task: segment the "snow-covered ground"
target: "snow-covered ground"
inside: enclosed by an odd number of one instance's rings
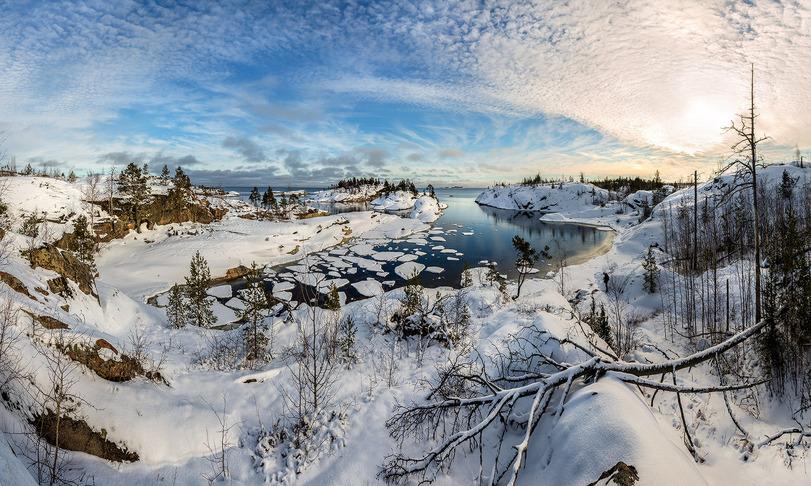
[[[340,188],[328,189],[307,194],[304,201],[323,203],[339,203],[362,202],[367,202],[377,197],[383,187],[382,183],[378,185],[362,185],[351,190]]]
[[[0,285],[18,307],[34,314],[51,316],[68,325],[67,337],[91,343],[101,338],[124,352],[132,352],[134,332],[147,342],[146,356],[157,364],[168,385],[139,377],[122,383],[107,381],[80,365],[71,391],[85,400],[73,412],[109,439],[140,455],[137,462],[118,464],[80,453],[70,454],[72,464],[98,484],[201,484],[212,469],[212,448],[225,419],[229,484],[376,484],[385,457],[401,448],[384,427],[398,404],[425,400],[424,382],[455,352],[437,344],[422,356],[376,324],[381,309],[397,310],[404,292],[374,280],[351,284],[368,299],[347,303],[339,312],[357,322],[357,364],[341,370],[335,385],[334,409],[344,412],[338,419],[325,419],[316,427],[323,439],[314,458],[299,464],[279,448],[261,448],[257,438],[288,413],[283,392],[291,387],[291,372],[280,350],[296,340],[296,324],[273,318],[269,324],[275,329],[274,360],[258,369],[218,369],[206,361],[205,352],[228,332],[194,328],[170,329],[164,310],[144,301],[183,279],[195,250],[206,258],[215,277],[238,265],[286,263],[326,250],[355,237],[350,250],[337,248],[332,261],[336,286],[348,264],[378,265],[382,261],[397,261],[397,278],[406,278],[415,271],[442,272],[442,267],[425,267],[396,252],[373,252],[372,244],[415,236],[428,243],[428,224],[441,208],[423,195],[409,205],[400,198],[380,200],[381,209],[411,209],[412,218],[369,211],[291,221],[261,221],[239,218],[240,210],[229,211],[223,220],[207,225],[188,223],[165,225],[103,244],[98,257],[97,300],[74,287],[73,298],[36,293],[56,273],[31,267],[15,253],[2,268],[31,291],[32,298]],[[805,457],[795,457],[792,468],[786,467],[786,450],[775,446],[742,453],[720,395],[683,395],[686,417],[703,463],[697,463],[684,448],[676,396],[660,392],[650,407],[651,395],[608,377],[579,387],[572,393],[559,420],[541,423],[531,445],[519,485],[589,484],[620,460],[637,468],[641,484],[808,484]],[[655,362],[663,359],[656,347],[681,357],[695,350],[683,339],[664,338],[661,320],[653,313],[660,305],[659,296],[643,292],[641,261],[650,245],[663,242],[661,210],[639,225],[637,212],[624,203],[597,201],[607,195],[589,184],[566,183],[562,189],[548,186],[497,188],[486,191],[477,201],[496,207],[546,211],[545,220],[608,225],[618,231],[608,252],[564,269],[552,279],[529,278],[517,300],[505,299],[484,277],[484,269],[473,270],[472,286],[463,292],[472,316],[470,345],[484,352],[523,326],[533,325],[554,337],[588,345],[566,299],[584,290],[603,302],[602,274],[610,271],[613,278],[629,278],[628,306],[644,317],[638,330],[641,347],[629,359]],[[47,178],[6,178],[11,188],[2,196],[14,211],[47,210],[49,215],[75,215],[86,211],[79,186]],[[0,407],[0,422],[6,435],[0,435],[0,484],[27,484],[26,461],[11,452],[22,447],[18,432],[25,417]],[[19,360],[41,386],[48,383],[46,362],[33,343],[53,341],[57,333],[36,327],[36,339],[25,334],[16,346]],[[770,406],[766,396],[756,419],[734,404],[737,416],[755,438],[792,424],[779,406]],[[438,478],[438,484],[471,484],[477,480],[479,454],[459,454],[453,468]],[[686,371],[685,384],[718,385],[708,363]],[[566,344],[557,351],[562,362],[580,362],[588,356]],[[727,177],[699,186],[702,196],[716,194],[732,183]],[[669,195],[664,205],[690,204],[691,189]],[[760,179],[766,186],[778,184],[783,168],[766,169]],[[406,440],[402,447],[419,454],[428,444]],[[220,287],[210,291],[223,299],[233,294],[230,288]],[[293,314],[306,321],[310,307],[302,304]],[[273,292],[290,292],[292,283],[280,282]],[[393,349],[397,351],[394,368],[384,369]],[[807,186],[806,171],[789,168]],[[28,317],[19,319],[24,330],[35,327]],[[16,244],[23,245],[24,236],[8,234]],[[244,207],[226,198],[220,204]],[[509,283],[509,295],[515,294],[515,283]],[[458,291],[442,287],[441,295]],[[648,197],[636,193],[632,201]]]
[[[437,198],[425,194],[419,195],[415,195],[409,192],[401,191],[395,191],[377,198],[370,202],[372,206],[376,211],[408,211],[408,217],[425,222],[432,222],[437,220],[441,215],[443,209],[447,208],[447,205],[439,202]]]
[[[609,192],[590,183],[562,182],[563,183],[528,185],[500,185],[485,189],[475,200],[480,205],[509,210],[532,211],[544,214],[543,220],[549,222],[582,223],[594,226],[621,229],[635,225],[638,221],[638,207],[628,205],[619,201],[611,200]]]
[[[373,210],[383,212],[408,211],[407,216],[424,222],[432,222],[437,220],[447,205],[438,201],[436,197],[425,194],[416,194],[406,191],[397,190],[383,193],[383,185],[363,185],[352,189],[337,188],[314,192],[307,195],[304,200],[308,202],[326,204],[368,202]]]

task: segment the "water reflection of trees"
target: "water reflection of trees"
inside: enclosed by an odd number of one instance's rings
[[[511,230],[531,239],[536,244],[540,243],[549,245],[553,254],[558,254],[563,251],[570,254],[585,246],[592,246],[600,244],[607,236],[605,232],[591,227],[572,224],[546,223],[540,220],[541,213],[528,211],[500,209],[487,206],[478,206],[486,218],[493,226],[506,230]]]

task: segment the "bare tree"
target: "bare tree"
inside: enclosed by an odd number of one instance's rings
[[[101,181],[101,176],[97,173],[89,173],[86,178],[85,184],[83,188],[83,197],[87,209],[90,228],[94,239],[94,251],[98,244],[97,237],[94,230],[96,221],[96,204],[102,196]]]
[[[59,350],[72,346],[74,339],[62,329],[51,335],[50,344],[37,344],[37,350],[44,360],[48,378],[47,388],[39,388],[40,401],[38,414],[35,421],[38,435],[35,464],[40,484],[48,484],[52,486],[62,480],[65,459],[61,454],[62,448],[61,443],[62,421],[77,409],[83,399],[71,391],[77,382],[77,363],[64,356]],[[42,443],[42,438],[46,439],[49,445]]]
[[[219,427],[216,431],[215,439],[210,438],[208,428],[205,433],[207,438],[205,444],[210,454],[209,461],[211,468],[211,473],[207,474],[203,474],[203,478],[210,484],[219,481],[224,481],[228,479],[230,475],[228,462],[227,451],[232,445],[229,439],[230,432],[235,424],[229,424],[227,417],[227,401],[223,395],[223,402],[222,411],[216,410],[212,405],[210,407],[218,422]]]
[[[450,466],[456,453],[466,448],[478,451],[480,462],[480,482],[515,484],[522,470],[532,436],[542,418],[557,419],[564,413],[567,398],[576,382],[599,380],[606,375],[639,387],[678,393],[707,393],[749,388],[763,382],[713,386],[693,386],[668,383],[647,378],[679,371],[708,361],[740,344],[758,333],[766,325],[761,321],[717,345],[686,357],[648,364],[626,362],[608,359],[582,346],[577,346],[585,355],[579,363],[561,363],[543,347],[549,340],[557,340],[562,345],[575,343],[554,338],[544,330],[529,326],[507,339],[492,358],[493,366],[485,367],[484,358],[474,353],[467,359],[453,359],[441,369],[428,394],[426,402],[400,407],[386,424],[393,437],[400,442],[409,436],[421,439],[438,438],[439,444],[416,458],[399,453],[388,457],[380,473],[381,477],[391,482],[408,482],[409,478],[431,482],[441,470]],[[515,427],[523,429],[520,441],[513,445],[513,452],[505,464],[500,460],[501,452],[509,435],[505,433]],[[484,433],[498,439],[494,457],[484,458]],[[488,479],[483,476],[490,470]]]
[[[296,340],[291,351],[293,362],[290,366],[292,374],[292,390],[283,390],[288,407],[293,411],[296,429],[306,434],[309,421],[332,404],[335,392],[334,388],[340,366],[338,360],[333,358],[334,343],[327,313],[332,313],[314,306],[308,306],[305,322],[299,321]]]
[[[14,302],[5,291],[0,294],[0,391],[4,391],[8,385],[20,377],[19,362],[16,348],[16,344],[22,331],[17,324],[19,313],[18,309]]]
[[[110,167],[109,172],[105,180],[105,188],[106,196],[108,200],[108,206],[107,211],[110,217],[110,222],[113,229],[115,225],[115,218],[113,214],[114,208],[114,199],[116,187],[116,172],[115,167]]]
[[[755,321],[759,322],[762,317],[761,292],[761,241],[758,185],[757,176],[757,168],[763,164],[757,153],[758,144],[768,139],[768,136],[757,136],[755,127],[758,116],[755,107],[754,84],[754,66],[752,63],[750,82],[750,100],[748,112],[738,115],[739,122],[731,121],[731,125],[725,129],[735,134],[739,139],[732,145],[733,155],[733,160],[722,166],[721,173],[736,168],[737,183],[728,194],[732,194],[743,189],[751,189],[753,212],[753,237],[755,256]]]

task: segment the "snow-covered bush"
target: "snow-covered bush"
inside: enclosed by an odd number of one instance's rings
[[[279,420],[268,430],[260,428],[249,433],[249,437],[255,444],[252,455],[256,469],[263,475],[265,484],[278,485],[286,485],[293,484],[299,474],[322,457],[344,447],[348,420],[346,413],[332,411],[321,412],[303,422],[287,427]]]

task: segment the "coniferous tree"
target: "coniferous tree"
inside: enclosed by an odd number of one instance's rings
[[[643,285],[644,290],[650,293],[656,293],[658,287],[660,270],[659,269],[652,247],[649,247],[646,255],[643,261],[642,266],[645,271]]]
[[[332,311],[336,311],[340,310],[341,306],[340,297],[337,287],[333,284],[332,284],[327,295],[324,305],[324,309],[325,308]]]
[[[761,356],[765,363],[771,390],[779,395],[783,395],[788,384],[794,394],[804,400],[811,398],[811,384],[806,362],[807,345],[811,340],[811,268],[805,248],[808,240],[808,233],[799,227],[799,220],[791,203],[782,215],[778,214],[778,219],[766,249],[768,272],[764,280],[763,297],[763,317],[767,324],[766,330],[761,340]]]
[[[77,178],[77,177],[74,171],[71,169],[67,177],[67,181],[70,183],[72,183],[76,182]]]
[[[147,174],[139,168],[133,163],[129,163],[125,169],[120,174],[118,178],[118,188],[121,193],[128,197],[127,204],[129,208],[132,221],[136,228],[136,231],[140,232],[140,219],[139,217],[141,208],[147,203],[150,196],[150,190],[148,184]]]
[[[170,172],[168,167],[165,163],[161,171],[160,178],[161,182],[165,185],[168,181],[170,176]]]
[[[203,327],[208,327],[215,323],[216,319],[212,310],[212,303],[207,294],[207,290],[210,283],[210,270],[206,261],[197,250],[190,263],[190,271],[189,276],[185,278],[185,291],[188,304],[188,320],[191,324]]]
[[[245,307],[240,316],[248,325],[246,336],[247,359],[252,363],[263,362],[265,358],[265,350],[267,343],[263,330],[264,321],[269,305],[266,293],[262,283],[262,278],[260,269],[254,261],[246,278],[247,286],[242,295],[242,299],[245,303]]]
[[[780,187],[780,192],[781,196],[785,199],[791,199],[793,192],[794,187],[797,181],[796,179],[792,178],[789,174],[787,170],[784,170],[782,174],[782,179]]]
[[[538,259],[538,253],[536,249],[532,247],[529,243],[519,235],[515,235],[512,240],[512,243],[518,255],[515,264],[518,271],[517,292],[514,298],[519,298],[521,288],[527,276],[531,271]]]
[[[167,319],[170,326],[177,328],[185,327],[187,320],[187,312],[185,298],[183,290],[179,285],[174,284],[169,291],[168,301],[166,309]]]
[[[74,222],[73,235],[76,250],[76,254],[80,261],[92,266],[94,265],[94,261],[95,241],[94,237],[88,229],[88,219],[83,215],[79,215]]]
[[[257,187],[253,187],[251,191],[249,196],[249,200],[254,207],[258,207],[260,198],[260,195]]]
[[[596,302],[592,294],[590,312],[586,319],[587,322],[595,333],[610,347],[614,347],[613,334],[604,307],[601,303],[599,313],[596,309]]]
[[[357,357],[355,348],[357,328],[354,321],[350,315],[348,315],[340,322],[339,326],[338,347],[340,355],[342,361],[348,365],[353,364],[357,362]]]
[[[177,167],[175,172],[175,176],[173,181],[176,188],[179,189],[187,190],[191,188],[191,182],[189,176],[183,171],[182,167]]]
[[[271,209],[277,207],[277,202],[274,194],[272,189],[269,185],[264,194],[265,205],[266,209]]]

